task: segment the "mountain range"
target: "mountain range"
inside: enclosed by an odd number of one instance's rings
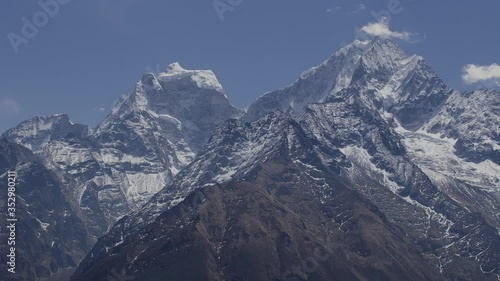
[[[19,176],[20,241],[19,274],[6,276],[7,280],[250,280],[255,281],[318,280],[500,280],[500,93],[494,90],[459,91],[449,88],[421,56],[406,54],[393,40],[377,37],[369,41],[356,41],[338,51],[320,65],[306,71],[290,86],[262,95],[244,111],[232,106],[213,72],[209,70],[186,70],[175,62],[160,74],[146,73],[133,90],[121,98],[111,112],[96,128],[73,123],[66,114],[34,117],[5,132],[0,140],[0,180],[5,183],[8,169],[17,169]]]

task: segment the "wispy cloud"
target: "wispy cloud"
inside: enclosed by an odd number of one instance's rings
[[[21,107],[17,101],[11,98],[7,97],[0,97],[0,114],[5,115],[14,115],[18,114],[21,110]]]
[[[411,38],[417,34],[406,31],[392,31],[389,26],[389,20],[385,17],[381,17],[378,22],[373,22],[369,23],[361,28],[361,31],[371,36],[378,36],[386,38],[396,38],[407,41],[411,41]]]
[[[361,3],[359,4],[357,4],[354,12],[357,13],[358,13],[367,9],[367,6],[365,4]]]
[[[463,67],[463,73],[462,78],[465,84],[471,84],[480,83],[488,87],[500,87],[500,65],[494,63],[490,65],[483,66],[472,64],[467,65]]]
[[[341,10],[342,8],[341,6],[337,6],[333,8],[329,8],[325,11],[328,13],[334,12],[336,10]]]

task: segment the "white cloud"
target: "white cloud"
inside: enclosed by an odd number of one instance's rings
[[[21,109],[21,108],[18,102],[8,97],[0,97],[0,114],[7,115],[15,115],[19,113]]]
[[[396,38],[401,39],[407,41],[411,41],[411,37],[417,35],[407,31],[391,31],[389,26],[389,22],[387,18],[381,17],[378,22],[373,22],[369,23],[361,28],[361,32],[362,31],[369,35],[374,36],[378,36],[386,38]]]
[[[495,85],[500,85],[500,65],[494,63],[490,65],[482,66],[471,64],[467,65],[463,67],[463,73],[462,78],[465,84],[483,83]]]

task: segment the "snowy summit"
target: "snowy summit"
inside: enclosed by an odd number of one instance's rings
[[[166,72],[160,73],[157,79],[161,82],[169,82],[182,79],[188,77],[194,82],[196,83],[199,88],[214,90],[221,93],[225,95],[224,89],[219,82],[216,77],[212,70],[189,70],[185,69],[177,62],[168,65]]]

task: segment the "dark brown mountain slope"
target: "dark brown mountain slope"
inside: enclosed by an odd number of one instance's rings
[[[267,162],[257,168],[253,174],[242,181],[204,187],[188,197],[180,204],[162,215],[138,234],[112,249],[96,263],[87,264],[74,276],[76,280],[168,280],[205,281],[209,280],[256,281],[313,280],[317,281],[350,280],[442,280],[443,278],[436,269],[425,261],[399,230],[387,221],[383,215],[370,203],[335,179],[329,179],[332,194],[321,203],[316,193],[322,188],[311,178],[292,163]]]

